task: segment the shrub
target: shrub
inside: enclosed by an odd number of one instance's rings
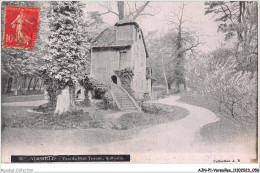
[[[239,123],[247,124],[256,122],[257,118],[257,74],[250,71],[240,71],[239,68],[240,64],[236,61],[239,59],[238,54],[229,49],[219,49],[206,56],[189,62],[190,67],[187,73],[189,86],[195,91],[212,102],[212,107],[217,108],[219,113],[222,115],[232,119]],[[206,103],[206,105],[210,103]]]
[[[142,100],[146,101],[151,100],[150,94],[147,92],[145,92],[143,96],[144,99]]]
[[[123,88],[129,93],[131,97],[135,98],[134,93],[134,92],[131,87],[131,82],[133,78],[134,75],[133,70],[133,69],[128,67],[126,68],[125,68],[121,70],[115,71],[116,75],[120,78],[122,85]]]
[[[47,112],[51,112],[55,110],[55,106],[54,105],[49,103],[44,103],[46,104],[43,104],[37,107],[34,107],[33,110],[39,112],[45,112],[43,113]]]
[[[101,102],[97,103],[97,107],[99,107],[99,108],[107,110],[108,109],[119,110],[119,109],[116,103],[113,99],[110,93],[108,92],[106,92],[103,97]]]
[[[142,103],[141,106],[142,111],[146,112],[144,113],[157,114],[163,114],[167,113],[166,109],[164,108],[168,106],[166,105],[155,103]]]

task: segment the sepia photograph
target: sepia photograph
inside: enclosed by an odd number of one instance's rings
[[[1,163],[72,163],[92,164],[90,163],[137,164],[254,164],[258,163],[258,13],[258,1],[109,1],[2,1],[1,7]],[[248,171],[258,172],[257,169]]]

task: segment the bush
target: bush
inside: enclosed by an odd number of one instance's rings
[[[172,107],[170,106],[169,106],[157,103],[142,103],[141,106],[142,111],[146,112],[144,113],[157,114],[165,114],[167,113],[166,108],[167,107]]]
[[[46,104],[43,104],[37,107],[34,107],[33,110],[38,112],[42,112],[46,113],[47,112],[51,112],[55,110],[55,106],[53,106],[53,105],[49,103],[44,103]]]
[[[113,99],[110,93],[108,92],[106,92],[103,97],[101,102],[97,103],[97,104],[96,106],[102,109],[108,110],[107,109],[119,110],[119,109],[116,103]]]
[[[213,106],[217,108],[219,113],[234,120],[239,123],[247,124],[250,123],[254,123],[257,119],[257,74],[250,71],[240,71],[239,68],[240,64],[237,63],[237,56],[232,50],[228,49],[219,49],[204,57],[201,59],[197,59],[193,62],[189,61],[191,67],[188,71],[188,75],[189,77],[187,81],[192,88],[194,90],[204,97],[210,100],[214,101]]]

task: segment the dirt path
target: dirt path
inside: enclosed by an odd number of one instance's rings
[[[223,160],[240,159],[241,162],[249,162],[248,159],[252,158],[252,154],[245,151],[224,151],[216,150],[216,146],[207,144],[201,141],[200,134],[200,128],[207,124],[218,120],[214,113],[206,109],[199,107],[183,103],[177,101],[179,97],[177,95],[156,101],[159,103],[178,106],[187,109],[190,114],[184,118],[177,121],[151,126],[140,130],[134,129],[122,131],[101,129],[73,130],[40,130],[20,129],[6,128],[2,135],[2,157],[4,162],[10,162],[10,154],[20,155],[25,154],[29,155],[58,154],[117,154],[131,154],[131,162],[146,163],[213,163],[214,160]]]
[[[183,103],[176,101],[181,97],[177,96],[170,96],[170,97],[156,101],[156,102],[164,104],[178,106],[186,109],[189,111],[189,115],[180,120],[158,125],[152,126],[144,129],[134,136],[129,140],[116,142],[105,145],[99,145],[92,147],[87,151],[90,153],[116,153],[121,154],[130,153],[134,162],[155,163],[212,163],[219,160],[229,160],[231,161],[239,159],[240,162],[249,163],[251,159],[255,157],[253,145],[245,143],[247,142],[242,140],[240,144],[236,143],[222,144],[225,145],[229,145],[229,147],[224,147],[219,144],[209,144],[202,141],[200,134],[200,130],[204,125],[218,121],[219,119],[214,113],[209,110],[204,108]]]

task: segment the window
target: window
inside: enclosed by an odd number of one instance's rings
[[[120,60],[119,65],[120,69],[122,69],[126,68],[128,64],[126,63],[128,63],[127,58],[127,52],[125,51],[120,51]]]

